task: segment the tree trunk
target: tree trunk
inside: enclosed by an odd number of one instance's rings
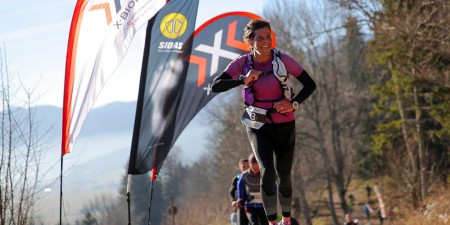
[[[415,208],[419,207],[419,202],[416,194],[417,184],[418,168],[416,156],[414,149],[411,143],[411,133],[408,127],[406,115],[406,112],[402,98],[402,92],[400,88],[400,79],[396,73],[394,72],[392,76],[394,83],[396,101],[401,121],[401,126],[402,134],[410,164],[411,169],[409,173],[407,168],[404,174],[408,176],[406,179],[411,189],[410,191],[412,199],[412,203]]]
[[[348,213],[349,209],[347,209],[346,198],[346,190],[344,174],[345,164],[345,160],[342,153],[340,143],[340,133],[339,126],[336,121],[335,123],[335,117],[337,116],[333,116],[332,120],[332,135],[331,139],[333,144],[332,146],[337,169],[336,170],[334,175],[336,188],[338,191],[338,193],[342,210],[343,216]],[[333,115],[337,112],[333,112],[334,114]]]
[[[420,169],[420,177],[421,201],[423,201],[427,194],[427,182],[426,175],[427,167],[426,163],[424,138],[422,137],[424,136],[422,126],[422,110],[418,96],[417,89],[418,88],[414,86],[413,90],[414,90],[415,112],[415,120],[417,136],[418,150],[419,161]]]
[[[298,176],[299,182],[300,183],[299,187],[300,205],[301,212],[299,213],[297,218],[300,218],[303,222],[304,220],[304,224],[308,225],[312,225],[312,220],[311,218],[309,205],[307,201],[306,194],[304,187],[305,181],[304,183],[303,177],[300,172],[297,176]]]
[[[328,200],[329,210],[331,211],[332,221],[333,221],[333,225],[339,225],[339,222],[336,213],[334,205],[333,195],[332,186],[331,178],[328,175],[327,177],[327,182]]]

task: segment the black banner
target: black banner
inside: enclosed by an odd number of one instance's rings
[[[154,169],[158,172],[177,138],[192,119],[216,94],[212,93],[210,87],[214,77],[221,73],[231,60],[249,51],[246,44],[242,42],[243,28],[251,19],[261,18],[255,14],[244,12],[233,12],[220,15],[203,24],[194,33],[195,18],[199,0],[193,1],[172,0],[159,12],[155,19],[149,22],[141,79],[129,166],[128,174],[142,174]],[[185,16],[187,25],[183,35],[177,36],[173,31],[180,33],[184,24],[181,17],[168,17],[174,11]],[[164,36],[164,30],[170,34]],[[186,34],[190,35],[189,39]]]

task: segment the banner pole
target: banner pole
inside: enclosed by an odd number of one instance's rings
[[[156,178],[156,172],[157,168],[155,166],[152,170],[151,183],[150,193],[149,200],[149,206],[148,213],[149,211],[148,218],[148,223],[146,224],[151,225],[150,218],[151,220],[151,210],[153,194],[154,187],[154,183]]]
[[[60,178],[60,203],[59,220],[59,225],[62,225],[62,206],[63,192],[63,188],[62,190],[63,186],[63,156],[61,156],[61,161]]]
[[[127,185],[127,190],[126,188],[127,196],[128,213],[128,225],[131,225],[131,211],[130,200],[131,202],[130,196],[131,178],[132,174],[128,174]]]

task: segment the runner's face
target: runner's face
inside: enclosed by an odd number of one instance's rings
[[[245,171],[249,169],[249,163],[247,162],[245,162],[240,165],[241,172]]]
[[[258,173],[260,169],[258,163],[255,162],[253,163],[248,164],[250,165],[250,170],[255,173]]]
[[[254,38],[250,41],[251,46],[252,46],[255,53],[256,54],[263,56],[270,56],[272,47],[272,37],[270,29],[267,27],[266,27],[259,29],[255,30],[255,34]]]

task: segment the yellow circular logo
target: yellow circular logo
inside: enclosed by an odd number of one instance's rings
[[[188,22],[185,16],[179,13],[170,13],[163,18],[160,25],[160,29],[163,35],[168,38],[173,39],[177,38],[181,36],[185,33],[188,23]]]

